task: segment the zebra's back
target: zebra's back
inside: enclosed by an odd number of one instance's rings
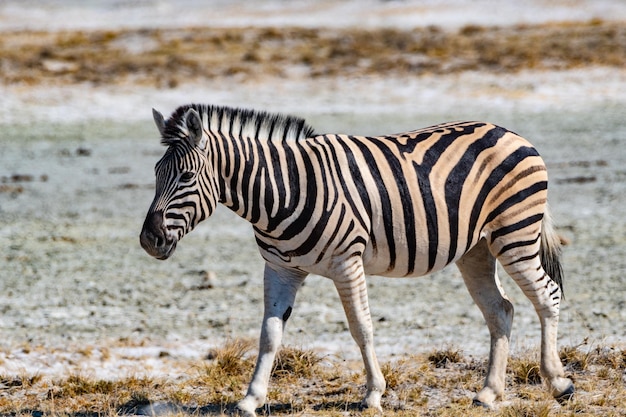
[[[323,236],[314,237],[315,244],[306,246],[306,254],[294,249],[293,243],[283,239],[275,243],[280,249],[266,241],[265,247],[285,255],[289,253],[289,263],[315,273],[323,273],[328,266],[322,260],[337,259],[336,253],[361,247],[366,274],[389,276],[419,276],[438,270],[459,258],[481,238],[493,231],[542,213],[545,200],[546,176],[544,164],[537,152],[525,139],[501,127],[481,122],[462,122],[444,124],[400,134],[377,137],[338,135],[323,135],[308,139],[302,149],[311,165],[319,165],[306,181],[317,183],[306,192],[316,191],[316,212],[311,212],[311,220],[323,225]]]

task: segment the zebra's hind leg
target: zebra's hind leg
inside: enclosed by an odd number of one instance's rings
[[[462,257],[457,263],[469,292],[485,318],[490,333],[491,341],[488,368],[484,386],[474,399],[474,404],[491,407],[494,401],[501,398],[504,394],[506,369],[509,349],[509,342],[514,312],[513,306],[502,290],[497,274],[495,257],[490,253],[485,240],[483,238],[478,244]]]
[[[498,258],[506,271],[519,286],[533,305],[539,318],[541,326],[541,358],[540,369],[542,377],[549,385],[552,395],[560,402],[570,399],[574,393],[574,386],[571,380],[565,377],[563,368],[557,349],[557,332],[559,317],[559,311],[562,291],[560,287],[545,271],[539,256],[539,242],[532,246],[524,246],[516,250],[505,251]]]

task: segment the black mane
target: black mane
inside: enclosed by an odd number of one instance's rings
[[[166,121],[162,144],[169,145],[187,135],[187,129],[183,118],[189,109],[195,109],[203,120],[203,128],[215,132],[220,131],[224,133],[235,132],[242,132],[251,137],[256,138],[261,137],[270,139],[287,140],[296,140],[315,136],[314,129],[308,125],[304,119],[294,116],[253,110],[201,104],[191,104],[178,107]]]

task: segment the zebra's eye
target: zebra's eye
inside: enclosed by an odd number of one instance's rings
[[[194,173],[192,172],[185,172],[181,174],[180,179],[181,182],[187,182],[191,181],[194,177]]]

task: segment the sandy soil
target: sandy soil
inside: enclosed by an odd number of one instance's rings
[[[161,263],[150,258],[139,247],[137,237],[153,192],[152,166],[163,152],[149,118],[149,99],[139,122],[106,120],[65,123],[8,124],[3,127],[0,185],[1,244],[3,248],[0,304],[5,366],[29,368],[27,358],[13,353],[24,345],[49,347],[120,344],[195,346],[198,353],[231,337],[256,337],[262,312],[261,263],[248,225],[224,208],[182,241],[173,259]],[[421,105],[402,113],[378,113],[375,101],[369,111],[346,111],[350,91],[333,91],[340,99],[336,111],[326,106],[326,97],[316,98],[318,112],[311,111],[309,119],[318,130],[369,133],[391,132],[424,125],[453,117],[488,119],[511,128],[531,139],[545,156],[552,179],[551,204],[562,234],[571,242],[564,255],[566,299],[562,310],[561,343],[578,345],[584,338],[609,342],[624,341],[626,335],[624,297],[626,247],[624,214],[626,174],[623,146],[626,133],[623,123],[624,103],[609,100],[586,105],[544,104],[539,112],[533,104],[511,108],[496,105],[462,110],[455,106],[472,105],[470,100],[420,114]],[[370,279],[370,294],[379,352],[386,356],[451,344],[462,347],[467,353],[486,354],[487,332],[479,312],[470,299],[456,270],[452,269],[421,279]],[[302,290],[284,343],[319,348],[350,357],[356,356],[336,294],[329,280],[311,276]],[[533,347],[538,337],[538,323],[530,304],[509,280],[503,281],[517,307],[513,348]],[[63,371],[51,363],[35,365],[39,372]],[[355,83],[360,92],[372,86]],[[207,285],[206,273],[215,274]],[[507,99],[499,93],[495,102]],[[258,97],[260,103],[271,98]]]
[[[0,248],[0,373],[66,374],[75,370],[107,377],[140,372],[166,373],[172,358],[201,357],[211,347],[235,337],[257,337],[262,311],[262,264],[248,225],[223,208],[181,242],[174,257],[165,263],[151,259],[138,245],[138,233],[153,195],[153,166],[163,151],[149,113],[152,106],[167,114],[179,104],[198,101],[293,113],[307,118],[317,131],[375,134],[396,132],[454,119],[485,119],[505,126],[530,139],[545,158],[551,178],[550,203],[561,233],[569,242],[564,255],[566,301],[562,307],[561,344],[577,345],[587,339],[595,343],[623,344],[626,339],[626,124],[626,71],[613,67],[587,67],[563,71],[475,72],[388,78],[383,74],[349,78],[338,76],[316,79],[265,77],[253,80],[234,77],[190,82],[164,89],[128,84],[99,85],[90,83],[0,86],[3,98],[0,104]],[[468,354],[486,355],[489,337],[483,319],[467,293],[455,267],[431,276],[417,279],[369,279],[378,353],[384,358],[453,344]],[[284,343],[305,348],[315,347],[341,358],[355,358],[358,352],[348,333],[341,306],[330,281],[312,275],[300,292]],[[540,327],[530,304],[507,277],[503,284],[517,307],[512,349],[520,350],[536,346]]]

